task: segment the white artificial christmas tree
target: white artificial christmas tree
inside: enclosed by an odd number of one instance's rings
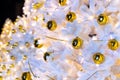
[[[120,8],[119,10],[120,5],[119,0],[25,0],[25,4],[23,8],[24,13],[22,17],[18,16],[15,22],[11,22],[11,20],[7,19],[4,25],[4,27],[0,36],[0,80],[120,80],[120,36]]]

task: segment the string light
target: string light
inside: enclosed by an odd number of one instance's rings
[[[25,80],[31,80],[31,76],[30,72],[25,72],[22,74],[22,78],[20,79]]]
[[[104,55],[98,52],[99,53],[95,53],[93,56],[93,60],[95,63],[96,64],[102,64],[105,60],[105,59]]]
[[[53,20],[49,21],[47,23],[47,28],[52,31],[54,31],[57,27],[57,23]]]
[[[69,12],[68,14],[67,12],[66,19],[68,21],[73,22],[76,18],[77,17],[75,13],[73,12]]]
[[[47,61],[47,57],[51,56],[50,55],[50,53],[46,52],[45,52],[43,57],[45,61]]]
[[[108,48],[112,50],[117,50],[119,47],[119,43],[116,39],[112,39],[108,41]]]
[[[40,48],[43,47],[43,44],[39,43],[39,39],[35,39],[34,41],[34,45],[36,48]]]
[[[108,20],[108,16],[104,14],[100,14],[98,17],[97,22],[101,25],[103,25],[107,24]]]
[[[33,4],[33,9],[38,9],[42,7],[44,3],[42,1],[41,3],[37,3]]]
[[[59,4],[62,6],[66,5],[67,0],[59,0]]]
[[[73,48],[77,49],[81,48],[83,44],[83,40],[81,38],[77,37],[74,39],[73,38],[72,44]]]

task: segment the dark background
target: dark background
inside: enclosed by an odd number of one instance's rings
[[[21,16],[22,16],[23,12],[22,8],[24,5],[24,0],[1,0],[0,3],[0,34],[2,30],[1,30],[6,19],[9,18],[13,21],[15,21],[15,20],[18,15]]]

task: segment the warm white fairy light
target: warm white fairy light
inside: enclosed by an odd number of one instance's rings
[[[22,50],[24,49],[24,46],[20,46],[19,49]]]
[[[95,36],[91,39],[94,40],[98,40],[96,36]]]
[[[84,62],[84,58],[82,58],[80,63],[82,64]]]
[[[99,64],[96,64],[97,67],[99,67]]]

